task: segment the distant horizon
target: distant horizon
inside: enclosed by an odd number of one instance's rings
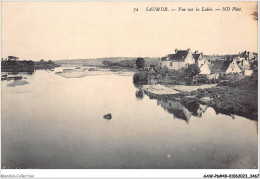
[[[131,57],[127,56],[118,56],[104,57],[90,58],[92,57],[82,58],[70,58],[60,59],[39,59],[35,60],[29,59],[22,59],[18,57],[20,56],[13,55],[9,55],[5,57],[1,57],[1,58],[5,59],[9,56],[14,56],[19,58],[19,60],[27,60],[38,61],[43,60],[47,61],[50,60],[54,61],[71,60],[93,60],[98,59],[115,58],[160,58],[165,57],[163,56],[135,56]],[[233,55],[237,55],[241,52],[247,51],[249,50],[244,50],[237,53],[227,54],[204,54],[204,53],[199,51],[199,53],[203,53],[204,56],[220,56]],[[258,52],[250,51],[248,52],[257,53],[258,55]],[[165,55],[165,56],[167,55],[171,53],[169,53]],[[178,49],[181,50],[185,50],[183,49]],[[191,52],[196,52],[194,51],[193,51]]]

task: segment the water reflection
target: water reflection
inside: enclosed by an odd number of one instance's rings
[[[25,73],[29,73],[33,74],[35,70],[33,69],[28,69],[24,68],[26,69],[20,68],[9,68],[11,69],[7,68],[9,69],[1,68],[1,71],[4,72],[11,74]]]
[[[136,91],[136,95],[135,93],[137,99],[138,99],[142,100],[144,95],[143,96],[143,91],[139,89],[140,90]]]
[[[150,99],[156,99],[157,101],[157,105],[159,105],[168,112],[168,113],[173,114],[174,118],[185,120],[188,124],[191,117],[192,116],[198,117],[201,118],[203,114],[204,113],[205,113],[209,106],[208,105],[204,105],[200,103],[195,99],[182,98],[170,96],[166,96],[162,95],[163,96],[153,94],[145,91],[144,92],[149,98]],[[224,114],[225,115],[230,116],[230,119],[236,119],[236,116],[243,116],[246,114],[240,113],[242,114],[239,113],[236,115],[232,113],[228,110],[210,107],[214,110],[214,115]],[[140,90],[136,92],[136,96],[137,98],[137,93],[138,93],[142,94]],[[254,118],[250,118],[250,114],[248,114],[250,120],[254,120]]]
[[[26,72],[22,71],[10,71],[8,72],[1,72],[1,81],[6,81],[4,80],[9,81],[13,80],[15,81],[25,79],[27,78],[22,76],[27,75],[33,75],[34,73],[34,71],[24,71]]]
[[[200,104],[195,100],[191,100],[193,101],[184,101],[182,102],[185,107],[190,111],[193,116],[203,117],[202,116],[202,114],[205,113],[208,107],[209,106]]]
[[[174,118],[176,118],[181,119],[186,121],[186,123],[189,123],[191,116],[203,117],[202,116],[202,114],[205,113],[208,107],[208,106],[197,103],[199,102],[194,101],[188,102],[180,101],[172,99],[158,99],[157,102],[158,105],[162,105],[160,106],[162,107],[170,113],[173,114]]]
[[[162,108],[168,112],[168,113],[173,114],[173,118],[175,118],[183,120],[187,123],[191,122],[190,121],[190,118],[193,116],[201,118],[204,112],[205,113],[207,111],[208,107],[208,105],[205,105],[198,103],[199,102],[193,99],[191,100],[182,100],[179,98],[170,97],[166,96],[159,96],[148,93],[145,92],[145,93],[149,98],[150,99],[156,99],[157,101],[157,105],[161,106]],[[218,115],[221,112],[216,110],[212,108],[214,110],[214,114]],[[231,116],[234,120],[235,117],[236,116],[229,113],[227,115]],[[140,92],[141,95],[142,92],[140,90],[136,92],[136,96],[138,99],[137,94],[138,93],[139,94]],[[223,114],[227,114],[225,113],[223,112]]]
[[[188,109],[179,102],[177,101],[169,100],[165,100],[161,99],[163,100],[157,100],[157,104],[160,105],[166,110],[170,113],[173,114],[174,118],[176,118],[181,119],[186,121],[186,123],[189,123],[190,119],[190,118],[192,114]]]

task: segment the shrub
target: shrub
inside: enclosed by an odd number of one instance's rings
[[[136,84],[147,84],[148,82],[148,72],[144,71],[140,71],[136,73],[135,73],[133,77],[133,83]]]
[[[209,80],[208,79],[207,75],[199,74],[198,77],[198,81],[196,82],[204,84],[208,83]]]
[[[200,73],[200,70],[198,66],[194,64],[190,64],[187,68],[184,68],[185,77],[186,76],[191,77],[195,76]]]
[[[192,86],[193,78],[191,77],[187,77],[185,80],[186,85],[190,86],[191,84]]]

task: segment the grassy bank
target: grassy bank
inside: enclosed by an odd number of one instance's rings
[[[251,90],[247,90],[239,89],[234,87],[220,86],[222,87],[218,87],[206,89],[200,89],[194,92],[191,93],[196,96],[197,99],[200,99],[204,97],[210,97],[210,101],[202,101],[212,107],[217,111],[222,111],[222,113],[235,114],[247,117],[252,119],[257,120],[258,110],[258,103],[257,99],[258,95],[258,91]]]
[[[216,87],[207,89],[200,89],[193,93],[199,98],[205,97],[209,97],[212,99],[205,103],[225,113],[231,113],[247,117],[251,119],[257,120],[258,114],[258,75],[255,71],[252,75],[241,80],[236,82],[228,81],[220,84]]]

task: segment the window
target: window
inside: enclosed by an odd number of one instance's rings
[[[170,66],[172,66],[172,62],[170,62]]]

